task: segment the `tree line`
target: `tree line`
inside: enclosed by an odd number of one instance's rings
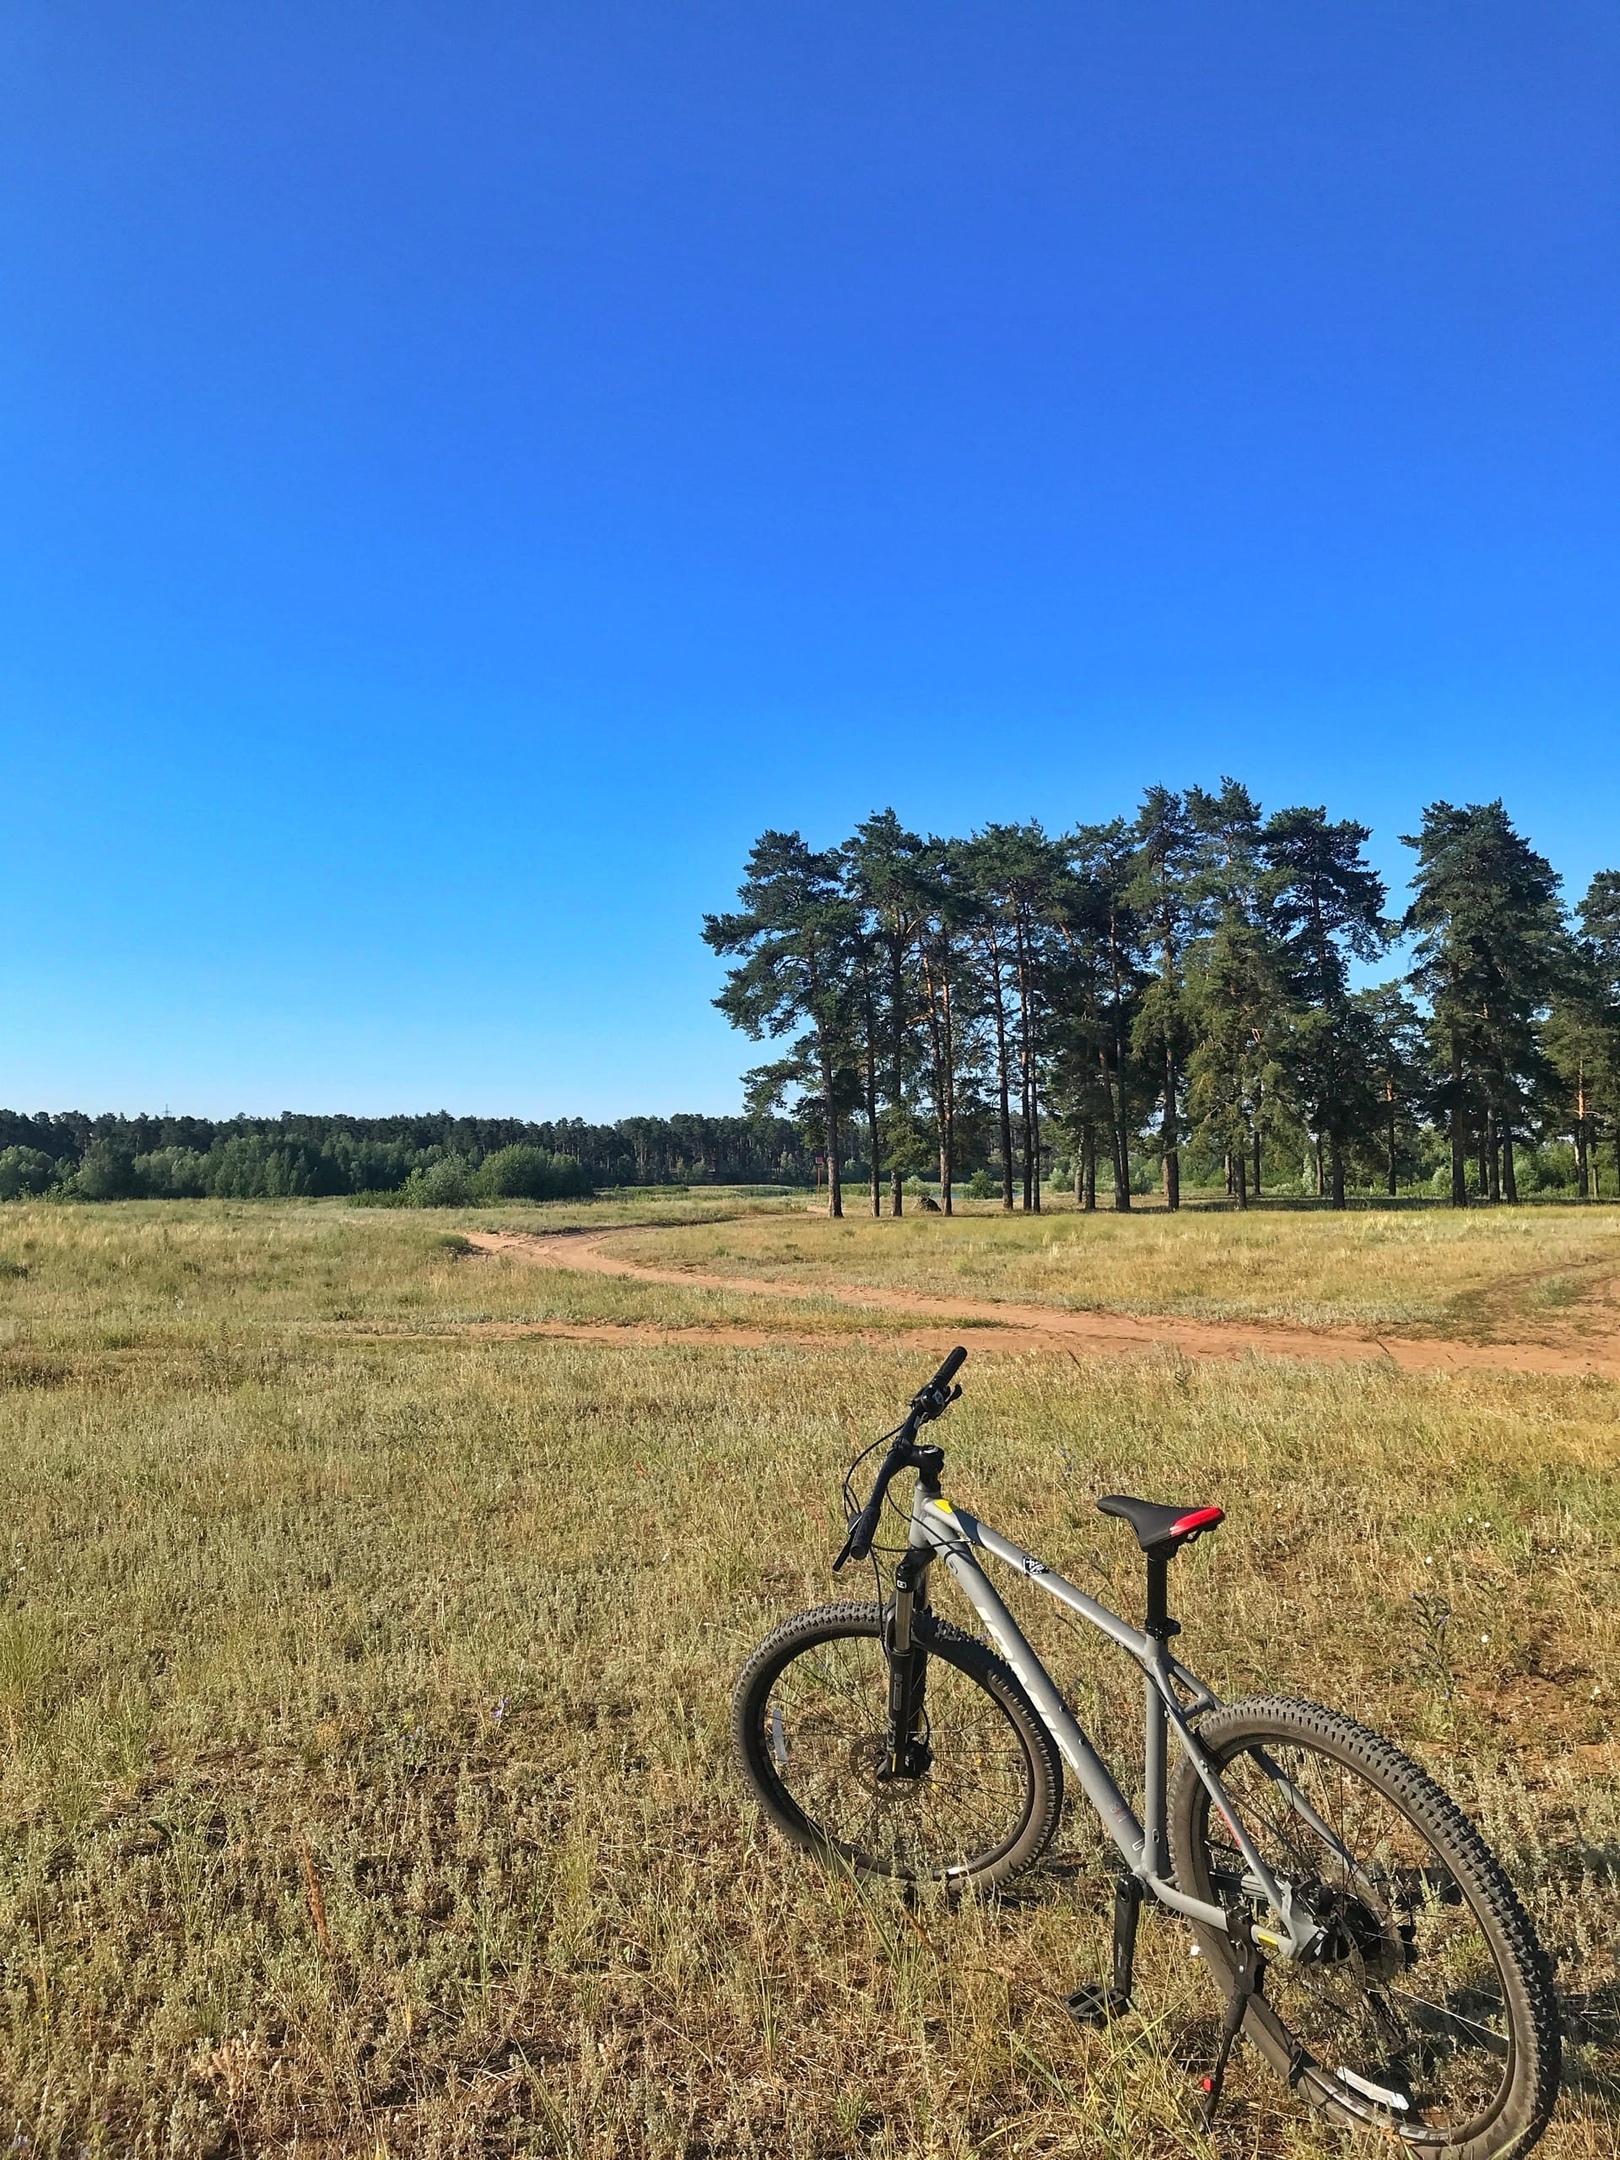
[[[452,1205],[481,1200],[558,1198],[609,1187],[666,1184],[811,1183],[811,1142],[785,1117],[634,1116],[612,1124],[453,1117],[448,1113],[377,1118],[286,1114],[273,1120],[0,1112],[0,1200],[42,1196],[89,1201],[132,1198],[366,1196],[406,1205]]]
[[[703,940],[731,964],[716,1005],[747,1037],[781,1049],[743,1078],[752,1113],[790,1109],[826,1164],[829,1212],[841,1215],[848,1166],[861,1163],[873,1212],[902,1212],[907,1182],[928,1166],[945,1209],[970,1168],[976,1191],[998,1186],[1004,1208],[1040,1209],[1043,1175],[1065,1152],[1081,1206],[1096,1207],[1099,1179],[1124,1211],[1150,1162],[1169,1208],[1179,1207],[1186,1166],[1245,1206],[1269,1185],[1345,1203],[1348,1190],[1442,1189],[1455,1205],[1517,1201],[1524,1150],[1551,1151],[1551,1179],[1584,1197],[1600,1194],[1605,1147],[1620,1190],[1620,872],[1600,872],[1571,914],[1551,865],[1517,831],[1501,804],[1431,804],[1404,843],[1415,854],[1409,906],[1397,917],[1366,854],[1370,828],[1307,805],[1265,813],[1245,786],[1229,777],[1217,789],[1150,787],[1134,815],[1051,835],[1037,822],[989,825],[965,839],[918,835],[885,809],[833,848],[812,848],[798,832],[766,831],[750,851],[735,910],[704,917]],[[1381,983],[1356,983],[1403,938],[1410,965]]]

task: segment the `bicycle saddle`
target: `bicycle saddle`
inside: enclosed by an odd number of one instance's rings
[[[1099,1511],[1128,1521],[1143,1551],[1151,1557],[1169,1558],[1185,1544],[1214,1528],[1224,1519],[1224,1510],[1217,1506],[1188,1508],[1160,1504],[1121,1495],[1109,1495],[1096,1500]]]

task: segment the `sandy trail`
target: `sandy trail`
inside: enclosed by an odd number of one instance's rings
[[[1620,1378],[1620,1344],[1609,1334],[1588,1344],[1461,1342],[1260,1324],[1127,1315],[951,1297],[871,1285],[796,1284],[651,1265],[613,1249],[620,1240],[646,1233],[632,1229],[583,1233],[467,1232],[467,1243],[478,1251],[517,1257],[540,1266],[661,1285],[778,1299],[821,1297],[855,1309],[907,1316],[913,1327],[883,1330],[883,1338],[947,1347],[954,1327],[971,1324],[974,1342],[986,1348],[1071,1351],[1099,1355],[1139,1355],[1168,1349],[1197,1358],[1234,1358],[1249,1354],[1324,1362],[1388,1362],[1406,1371],[1486,1370]],[[689,1341],[734,1348],[806,1341],[826,1348],[829,1338],[719,1324],[666,1328],[644,1323],[621,1326],[566,1322],[494,1324],[487,1332],[598,1340]]]

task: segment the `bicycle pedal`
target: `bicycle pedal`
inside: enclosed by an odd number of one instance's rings
[[[1099,2027],[1129,2013],[1132,2006],[1130,1995],[1120,1993],[1111,1987],[1092,1985],[1078,1988],[1065,1998],[1065,2008],[1077,2024]]]

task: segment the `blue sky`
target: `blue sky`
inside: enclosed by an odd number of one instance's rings
[[[877,805],[942,831],[1034,813],[1056,826],[1129,808],[1144,784],[1242,775],[1269,806],[1305,799],[1366,820],[1394,879],[1423,801],[1502,796],[1573,889],[1619,859],[1620,17],[1600,4],[930,5],[144,4],[17,0],[0,15],[0,738],[8,806],[0,852],[0,1101],[22,1108],[452,1109],[549,1115],[734,1108],[749,1051],[707,1005],[718,981],[697,920],[729,900],[749,840],[770,823],[828,842]]]

